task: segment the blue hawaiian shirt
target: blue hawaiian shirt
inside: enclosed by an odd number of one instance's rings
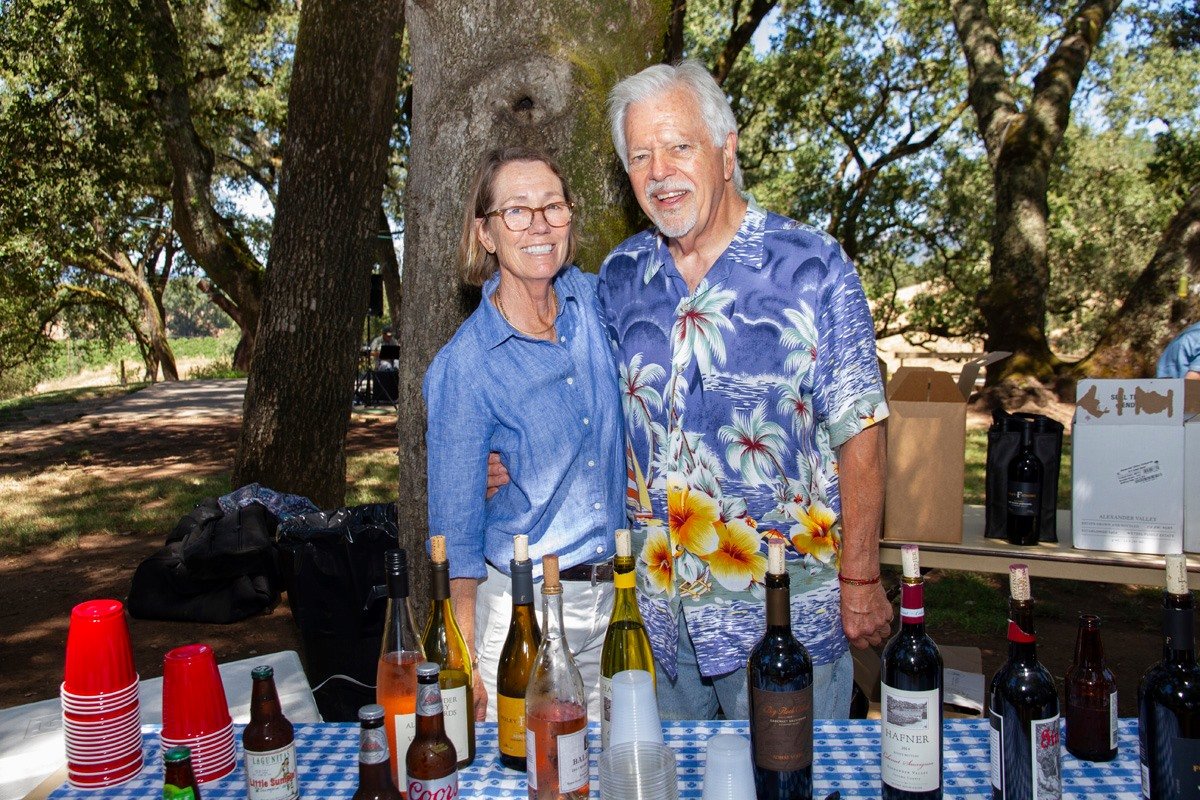
[[[428,490],[430,533],[445,535],[451,577],[484,578],[487,562],[508,575],[515,534],[527,534],[535,571],[539,577],[543,555],[557,553],[562,568],[603,561],[614,556],[613,529],[623,527],[625,475],[623,422],[619,409],[615,363],[596,297],[596,276],[570,266],[553,281],[560,308],[556,321],[557,341],[546,341],[519,333],[504,320],[489,299],[499,283],[495,275],[483,287],[484,300],[437,355],[426,372],[423,389],[427,408]],[[511,479],[491,500],[484,501],[488,453],[499,452]]]
[[[846,651],[837,574],[841,546],[836,451],[842,443],[888,414],[876,358],[873,322],[859,278],[841,247],[828,234],[750,205],[735,238],[692,293],[675,266],[665,239],[653,230],[636,235],[615,248],[601,268],[599,295],[618,354],[623,410],[626,422],[629,483],[626,494],[638,554],[639,602],[657,660],[673,678],[676,674],[677,612],[682,608],[702,672],[715,677],[744,667],[765,626],[763,607],[767,541],[779,537],[787,542],[794,633],[806,645],[816,664],[832,663]]]

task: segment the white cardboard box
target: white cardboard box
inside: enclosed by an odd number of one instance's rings
[[[1184,481],[1184,549],[1189,552],[1200,552],[1200,413],[1188,419],[1184,426],[1185,454]]]
[[[1072,438],[1072,531],[1074,548],[1157,554],[1181,552],[1184,542],[1184,424],[1200,400],[1200,385],[1188,387],[1186,380],[1146,379],[1138,380],[1084,380],[1079,383]]]

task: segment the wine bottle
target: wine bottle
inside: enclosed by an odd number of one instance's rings
[[[358,770],[358,786],[351,800],[399,800],[401,793],[393,783],[389,761],[388,737],[384,727],[385,709],[379,704],[368,704],[359,708],[360,736]]]
[[[937,646],[925,631],[923,595],[924,588],[919,566],[919,554],[917,545],[902,545],[901,629],[885,646],[882,656],[881,686],[882,746],[881,765],[882,795],[885,800],[938,800],[942,797],[943,661]]]
[[[1076,758],[1087,761],[1104,762],[1113,760],[1117,754],[1118,711],[1117,684],[1114,675],[1105,665],[1103,647],[1099,632],[1100,618],[1093,614],[1080,614],[1074,660],[1066,673],[1065,684],[1065,747]]]
[[[459,758],[458,767],[463,768],[471,764],[475,756],[475,723],[473,689],[473,669],[469,651],[455,619],[450,593],[449,565],[446,557],[445,536],[436,535],[431,537],[432,578],[432,596],[430,612],[422,637],[423,650],[427,659],[438,664],[441,670],[439,680],[446,732],[453,743]]]
[[[1041,525],[1041,510],[1044,468],[1034,449],[1033,443],[1035,428],[1032,420],[1021,419],[1022,444],[1017,454],[1010,462],[1007,469],[1007,493],[1006,536],[1009,543],[1016,545],[1035,545],[1040,541]]]
[[[1028,568],[1022,564],[1010,565],[1010,610],[1008,627],[1009,657],[994,676],[989,694],[992,800],[1059,800],[1061,796],[1061,763],[1058,695],[1052,676],[1037,659]]]
[[[526,754],[525,695],[541,639],[541,635],[533,605],[532,563],[528,554],[528,536],[517,534],[514,538],[514,556],[510,563],[512,582],[512,615],[507,636],[500,655],[497,682],[498,737],[501,762],[506,768],[526,772]]]
[[[436,663],[424,662],[417,667],[418,682],[417,723],[416,733],[406,755],[407,780],[407,796],[413,800],[458,800],[458,756],[444,725],[444,707],[439,687],[441,669]]]
[[[409,596],[407,555],[404,549],[386,551],[384,558],[388,596],[380,656],[377,669],[376,702],[385,708],[384,726],[387,733],[393,782],[403,795],[407,790],[405,755],[415,733],[416,691],[416,666],[425,660],[417,634]]]
[[[1187,581],[1185,557],[1181,554],[1166,555],[1166,588],[1163,601],[1163,659],[1145,673],[1139,685],[1138,696],[1140,752],[1143,798],[1172,800],[1196,797],[1196,775],[1200,767],[1200,668],[1195,659],[1193,599]]]
[[[543,581],[542,592],[544,633],[526,691],[526,747],[528,794],[530,800],[585,800],[589,793],[589,759],[587,741],[587,701],[580,672],[567,646],[564,630],[561,587],[557,555],[548,555],[543,558]]]
[[[632,554],[631,533],[628,529],[618,529],[615,533],[616,552],[613,580],[615,589],[613,608],[602,649],[600,667],[600,683],[602,698],[602,748],[607,750],[611,723],[612,676],[625,670],[645,670],[655,679],[654,661],[650,644],[637,603],[635,588],[636,584],[635,560]]]
[[[766,596],[766,632],[750,653],[747,668],[751,744],[757,797],[775,800],[811,799],[813,790],[812,762],[813,744],[813,669],[809,651],[792,635],[790,612],[790,582],[785,563],[784,542],[776,539],[768,544],[768,568],[765,580]]]

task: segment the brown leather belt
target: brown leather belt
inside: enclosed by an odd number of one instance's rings
[[[560,571],[560,579],[566,581],[589,581],[594,584],[602,582],[611,582],[613,578],[613,562],[609,561],[593,564],[582,564]]]

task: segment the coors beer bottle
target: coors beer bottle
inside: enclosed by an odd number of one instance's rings
[[[436,663],[424,662],[418,666],[417,713],[416,733],[406,755],[408,800],[454,800],[458,795],[457,752],[445,729],[442,700],[439,685],[440,666]]]

